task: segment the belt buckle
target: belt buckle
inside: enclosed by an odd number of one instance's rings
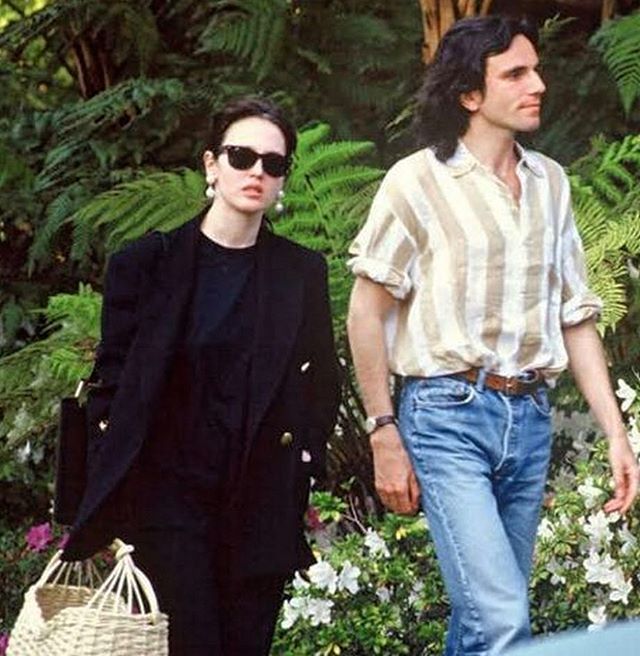
[[[512,395],[517,394],[517,390],[519,382],[515,377],[507,377],[505,380],[505,393],[508,395]]]

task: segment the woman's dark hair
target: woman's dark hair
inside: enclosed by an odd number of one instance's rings
[[[261,118],[269,121],[281,130],[285,141],[286,157],[290,160],[295,150],[297,142],[296,130],[293,125],[278,106],[268,99],[255,97],[244,97],[229,102],[213,116],[212,125],[208,146],[213,152],[217,156],[226,132],[231,125],[244,118],[255,117]]]
[[[465,18],[455,23],[442,38],[433,60],[427,68],[423,84],[418,94],[414,125],[420,145],[433,147],[439,161],[446,161],[455,153],[458,139],[468,130],[470,112],[461,105],[460,95],[478,90],[484,93],[485,83],[486,61],[488,57],[506,51],[516,35],[521,34],[531,41],[535,48],[538,44],[538,32],[536,26],[526,20],[493,15],[483,17]]]

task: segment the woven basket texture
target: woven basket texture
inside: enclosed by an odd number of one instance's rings
[[[168,656],[168,619],[166,614],[159,612],[140,612],[138,606],[126,602],[125,597],[126,590],[98,590],[93,587],[63,583],[44,583],[40,581],[30,587],[25,594],[23,605],[10,636],[7,656]],[[99,605],[94,603],[97,597],[100,601]]]

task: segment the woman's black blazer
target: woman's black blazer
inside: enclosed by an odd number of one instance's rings
[[[257,243],[257,300],[247,428],[247,442],[239,487],[242,491],[238,529],[242,535],[240,557],[250,573],[285,572],[308,564],[312,560],[303,535],[303,515],[306,507],[310,477],[323,475],[327,439],[335,423],[339,399],[339,380],[328,297],[326,262],[321,255],[261,228]],[[155,439],[150,427],[178,345],[192,293],[201,215],[168,234],[151,233],[110,257],[105,283],[101,341],[97,353],[88,403],[89,437],[88,485],[63,556],[67,560],[86,558],[116,537],[124,484],[146,440]]]

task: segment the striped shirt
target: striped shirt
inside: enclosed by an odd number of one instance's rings
[[[428,147],[397,162],[387,173],[376,195],[367,220],[349,249],[351,271],[381,284],[400,302],[388,318],[385,327],[390,370],[395,374],[431,377],[479,367],[507,376],[538,368],[550,383],[568,364],[561,329],[598,315],[603,303],[588,289],[582,244],[572,215],[569,182],[560,165],[541,154],[518,147],[519,159],[516,170],[522,188],[518,203],[507,185],[477,160],[460,141],[454,156],[443,164]]]

